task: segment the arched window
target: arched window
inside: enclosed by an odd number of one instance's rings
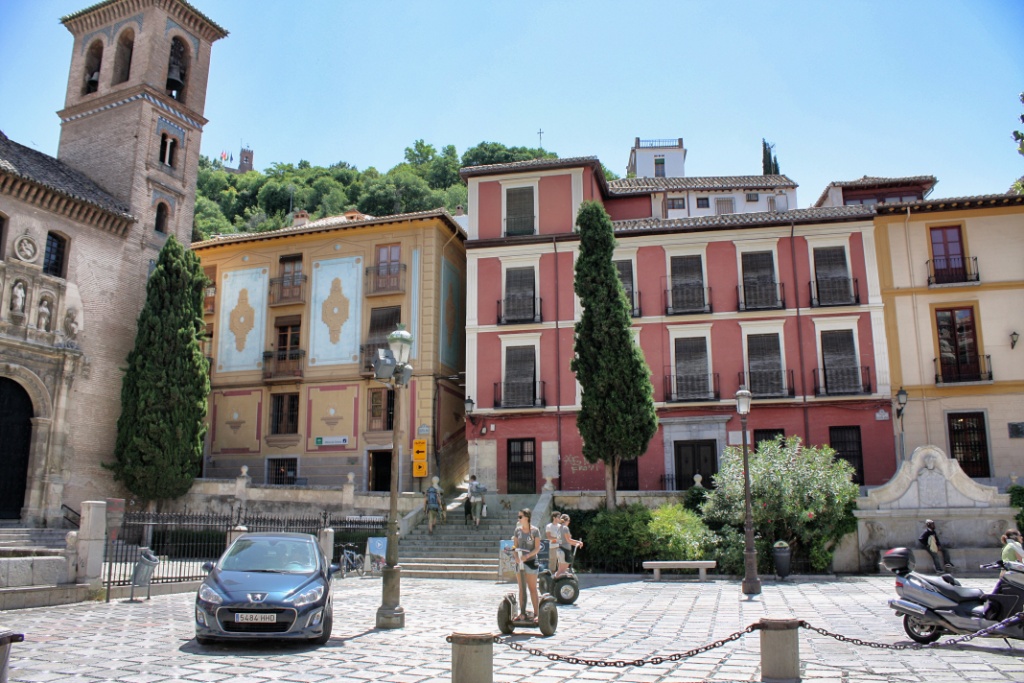
[[[165,133],[161,135],[160,162],[168,166],[173,167],[175,163],[174,161],[177,144],[177,140],[169,135]]]
[[[83,91],[83,94],[95,93],[98,89],[99,79],[102,61],[103,51],[103,46],[101,41],[97,40],[91,44],[86,55]]]
[[[121,33],[118,39],[116,47],[113,77],[112,84],[116,85],[127,81],[130,77],[131,63],[134,45],[134,31],[130,28],[128,28]]]
[[[169,213],[167,205],[161,201],[157,206],[156,215],[155,230],[160,233],[166,233]]]
[[[67,240],[56,233],[50,232],[47,236],[43,267],[43,272],[48,275],[59,277],[65,277]]]
[[[166,91],[169,96],[179,101],[184,102],[187,79],[188,66],[188,52],[184,42],[176,37],[172,39],[169,58],[166,85]]]

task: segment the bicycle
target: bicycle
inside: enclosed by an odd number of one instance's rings
[[[354,572],[360,577],[364,575],[365,569],[365,563],[364,556],[356,551],[358,547],[355,543],[342,543],[343,551],[340,564],[342,577],[345,578],[349,572]]]

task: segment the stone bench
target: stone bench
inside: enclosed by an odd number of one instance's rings
[[[995,547],[987,548],[949,548],[950,559],[955,566],[951,573],[955,576],[967,574],[982,577],[991,577],[994,581],[998,576],[998,570],[980,570],[978,565],[996,562],[1000,558],[1001,548]],[[915,571],[927,574],[934,574],[933,562],[931,556],[925,549],[918,547],[912,548],[915,559]]]
[[[660,581],[660,573],[662,569],[698,569],[699,573],[699,581],[707,581],[706,572],[707,569],[713,569],[717,566],[715,561],[702,561],[647,561],[643,562],[643,569],[653,569],[653,581]]]

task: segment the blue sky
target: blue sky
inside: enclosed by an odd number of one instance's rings
[[[211,157],[251,145],[259,170],[275,162],[329,164],[340,161],[385,170],[402,161],[404,148],[420,137],[437,148],[453,143],[460,153],[484,140],[534,147],[543,128],[543,145],[563,157],[593,155],[622,176],[634,138],[685,138],[688,175],[760,174],[761,137],[775,143],[781,170],[799,184],[799,206],[811,205],[829,181],[871,176],[933,175],[939,180],[932,197],[1003,193],[1024,168],[1010,136],[1023,110],[1017,96],[1024,88],[1024,3],[1017,0],[932,0],[649,2],[488,1],[192,0],[194,5],[231,33],[214,45],[201,151]],[[0,129],[19,142],[54,155],[73,40],[58,18],[92,4],[94,0],[0,0]]]

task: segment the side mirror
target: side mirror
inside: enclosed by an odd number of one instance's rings
[[[203,564],[201,568],[206,572],[209,573],[214,567],[215,566],[213,562],[208,561],[204,563]]]
[[[336,573],[340,571],[341,567],[340,564],[331,563],[329,567],[328,572],[328,577],[332,576]]]

